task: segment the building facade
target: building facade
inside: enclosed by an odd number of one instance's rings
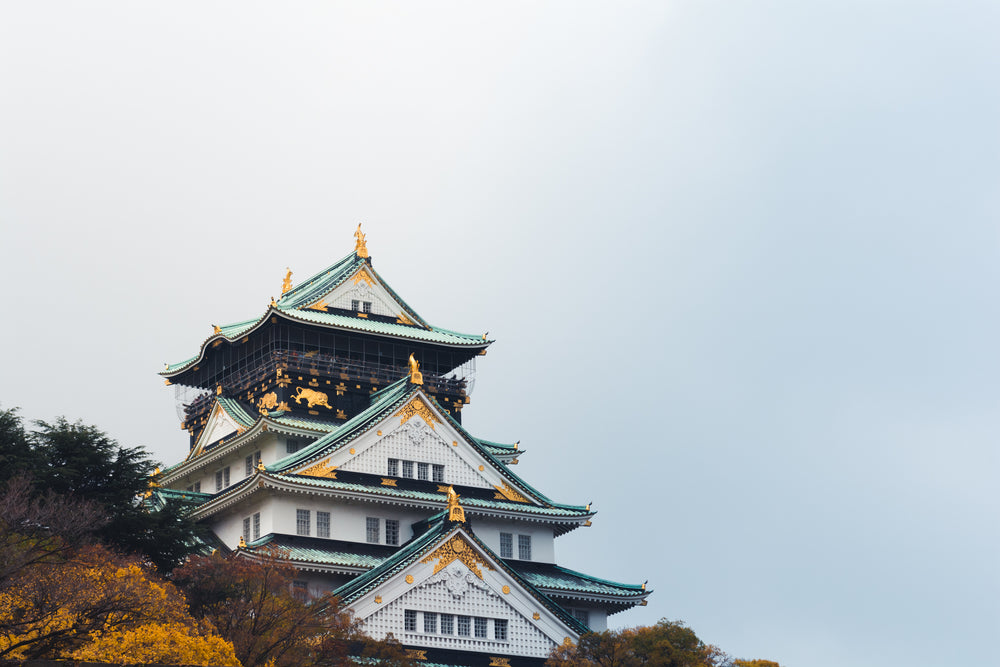
[[[556,537],[591,523],[591,506],[556,503],[512,472],[523,452],[517,445],[484,440],[461,426],[475,361],[491,345],[486,336],[457,333],[429,325],[375,272],[359,225],[354,252],[294,288],[288,273],[280,296],[257,318],[214,329],[193,358],[168,366],[161,374],[178,389],[190,445],[186,458],[163,472],[158,494],[189,502],[193,517],[210,528],[220,547],[246,554],[275,549],[298,570],[295,586],[304,596],[335,592],[372,637],[394,636],[422,660],[454,665],[540,665],[554,646],[607,626],[607,616],[646,602],[646,586],[616,583],[560,567],[555,558]]]

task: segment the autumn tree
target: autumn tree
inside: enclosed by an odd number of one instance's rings
[[[646,664],[651,667],[723,667],[728,661],[725,655],[714,647],[704,644],[693,631],[681,622],[663,619],[653,626],[590,633],[582,635],[576,645],[562,645],[554,650],[546,664],[552,667],[633,667]]]

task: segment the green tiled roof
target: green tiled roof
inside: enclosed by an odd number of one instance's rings
[[[237,400],[219,396],[216,399],[222,409],[243,427],[248,428],[252,426],[256,421],[256,417],[251,416]]]
[[[502,443],[491,441],[481,438],[474,438],[477,442],[487,448],[499,450],[506,453],[514,453],[519,451],[518,443],[510,444]]]
[[[365,569],[374,568],[386,560],[391,554],[359,553],[359,549],[368,546],[313,538],[304,539],[271,534],[248,544],[248,549],[252,551],[268,545],[280,549],[288,560],[301,563],[307,563]]]
[[[625,597],[635,597],[648,593],[639,585],[624,584],[594,577],[555,565],[517,562],[508,562],[510,566],[518,570],[521,575],[537,587],[551,591],[559,591],[594,594],[606,596]]]
[[[489,342],[478,335],[456,333],[434,327],[427,329],[390,322],[386,322],[315,310],[282,308],[279,304],[279,311],[295,319],[318,324],[362,331],[397,338],[402,338],[453,345],[476,346],[483,346]]]
[[[269,418],[274,422],[291,427],[330,432],[332,432],[340,428],[340,424],[304,417],[283,416],[284,413],[274,417],[275,413],[270,413]]]

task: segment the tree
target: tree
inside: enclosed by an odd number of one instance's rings
[[[172,500],[155,512],[139,501],[149,488],[156,464],[141,447],[123,447],[98,428],[58,417],[54,422],[36,421],[34,431],[26,431],[16,409],[0,412],[0,482],[29,474],[36,496],[53,494],[94,503],[103,509],[106,520],[94,527],[94,535],[106,544],[124,552],[142,554],[163,571],[169,571],[193,550],[192,536],[197,529],[186,517],[182,506]]]
[[[681,622],[663,619],[653,626],[583,634],[576,645],[563,645],[554,650],[546,664],[552,667],[631,667],[641,665],[653,667],[721,667],[728,661],[723,653],[714,647],[706,645],[688,628]]]

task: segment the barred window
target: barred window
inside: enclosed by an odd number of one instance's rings
[[[310,510],[301,509],[297,509],[296,514],[296,523],[297,535],[302,535],[306,536],[310,535],[311,514]]]
[[[425,633],[437,633],[437,613],[425,612],[423,614],[423,629]]]
[[[363,307],[363,312],[366,313],[371,313],[372,309],[372,302],[368,301],[364,301],[362,305]]]
[[[476,638],[487,638],[487,619],[482,617],[475,617],[475,621],[474,625]]]
[[[402,463],[402,477],[407,478],[413,478],[414,474],[414,461],[407,461],[403,460]]]
[[[380,543],[380,521],[378,518],[368,517],[366,519],[366,538],[368,543]]]
[[[429,480],[429,463],[417,463],[417,478],[421,480]]]
[[[330,512],[317,511],[316,517],[317,521],[317,537],[330,538]]]
[[[432,466],[432,481],[440,483],[444,483],[444,465],[434,464]]]
[[[215,473],[215,489],[217,493],[223,489],[223,473],[221,469]]]
[[[399,459],[390,458],[388,461],[387,474],[390,476],[399,476]]]
[[[230,485],[230,467],[228,466],[223,469],[223,473],[224,487],[228,488]]]
[[[253,472],[254,467],[253,460],[253,455],[248,455],[245,459],[245,475],[250,476]]]
[[[243,518],[243,527],[242,536],[246,541],[250,541],[250,531],[251,521],[250,517]]]
[[[399,520],[387,519],[385,522],[386,544],[391,545],[399,545]]]
[[[201,491],[201,482],[199,481],[193,485],[193,491],[196,492],[200,493]]]
[[[574,609],[573,612],[573,616],[578,620],[589,627],[589,610]]]
[[[306,581],[294,580],[293,583],[293,596],[300,601],[304,601],[308,599],[308,585]]]
[[[457,618],[457,635],[466,637],[470,636],[470,616],[463,616],[459,615]]]
[[[507,631],[508,623],[506,619],[495,619],[494,621],[495,639],[503,641],[507,641]]]
[[[450,635],[454,633],[454,615],[450,614],[441,614],[440,619],[440,628],[441,634],[446,634]]]
[[[414,632],[416,631],[417,619],[417,612],[414,610],[405,610],[404,615],[404,630]]]
[[[521,560],[531,560],[531,535],[518,535],[518,558]]]
[[[286,440],[286,453],[290,454],[296,452],[300,449],[302,445],[301,441],[297,439],[290,438]]]
[[[255,540],[260,538],[260,513],[253,513],[253,539]]]
[[[360,300],[354,299],[355,300],[351,300],[351,309],[355,311],[360,311]]]
[[[510,533],[506,533],[500,532],[500,554],[501,558],[513,558],[513,535]]]

